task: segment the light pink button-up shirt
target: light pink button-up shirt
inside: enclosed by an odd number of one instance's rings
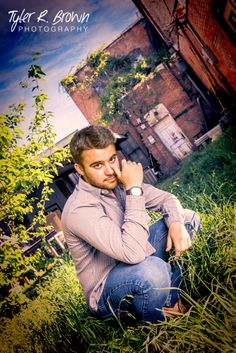
[[[144,196],[126,196],[125,191],[122,186],[118,186],[114,191],[96,188],[81,179],[80,180],[74,191],[67,201],[62,214],[62,222],[65,238],[75,264],[77,274],[89,307],[93,310],[97,310],[97,304],[105,283],[107,276],[113,267],[120,261],[130,264],[134,264],[143,261],[145,257],[151,255],[155,250],[148,241],[148,226],[150,219],[145,209],[161,212],[167,225],[175,221],[184,223],[184,214],[182,206],[178,200],[174,195],[160,190],[148,184],[143,184]]]

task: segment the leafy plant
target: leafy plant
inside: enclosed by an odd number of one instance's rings
[[[141,82],[145,82],[147,80],[150,73],[155,71],[156,66],[161,62],[165,62],[169,60],[169,54],[161,52],[154,55],[150,56],[135,63],[132,63],[129,57],[117,58],[116,59],[115,65],[111,66],[114,71],[110,72],[109,78],[100,95],[100,107],[102,111],[102,119],[106,122],[110,122],[114,118],[121,121],[124,119],[124,112],[125,108],[123,104],[123,99],[135,85]],[[109,65],[109,61],[108,59],[107,65]],[[119,59],[122,59],[120,64]]]
[[[99,95],[99,99],[102,116],[99,122],[106,125],[114,118],[121,121],[124,119],[124,109],[122,100],[136,84],[146,81],[150,73],[155,71],[156,66],[162,62],[164,63],[169,61],[170,55],[166,50],[159,50],[157,54],[148,56],[148,57],[140,60],[132,61],[129,55],[125,56],[111,56],[110,53],[103,48],[99,48],[98,50],[93,52],[87,57],[86,62],[88,68],[85,79],[81,82],[78,81],[78,72],[81,68],[81,64],[78,70],[73,74],[69,74],[61,80],[61,84],[65,88],[67,92],[75,90],[81,92],[88,87],[95,89]]]
[[[57,175],[58,168],[67,157],[67,151],[64,149],[57,149],[54,145],[55,135],[50,120],[52,113],[45,110],[45,103],[48,98],[46,94],[40,89],[39,82],[45,75],[40,66],[33,64],[29,67],[28,76],[30,82],[32,91],[36,92],[33,97],[35,114],[29,126],[26,142],[23,142],[24,134],[20,126],[25,119],[24,114],[24,110],[25,104],[12,105],[8,113],[0,115],[0,190],[1,188],[0,199],[1,206],[0,213],[0,235],[1,241],[0,256],[1,270],[0,283],[1,287],[0,298],[2,301],[12,291],[14,286],[27,283],[27,274],[29,270],[36,273],[35,264],[40,260],[38,254],[28,257],[24,257],[21,250],[21,244],[33,238],[43,237],[48,229],[46,226],[45,203],[53,190],[50,186],[56,173]],[[46,149],[50,149],[53,153],[48,157],[41,154]],[[30,225],[26,226],[25,217],[31,215],[32,221]],[[35,190],[41,190],[39,197],[36,197]],[[25,82],[24,87],[29,86]],[[36,55],[33,60],[38,56]]]

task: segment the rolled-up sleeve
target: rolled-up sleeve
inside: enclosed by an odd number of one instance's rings
[[[170,193],[159,189],[153,186],[148,184],[144,184],[143,186],[146,203],[146,208],[153,211],[159,212],[163,215],[165,222],[168,226],[174,222],[179,222],[184,224],[184,210],[182,206],[177,197]]]

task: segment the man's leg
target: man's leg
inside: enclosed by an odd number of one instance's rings
[[[98,304],[98,314],[105,318],[114,314],[119,316],[122,311],[129,310],[144,324],[147,322],[155,322],[164,320],[163,306],[174,306],[178,298],[178,290],[170,290],[170,287],[179,287],[182,276],[179,266],[167,264],[169,254],[165,251],[168,229],[162,219],[151,226],[149,240],[156,250],[154,254],[146,258],[143,262],[133,265],[123,263],[119,263],[109,274],[104,288]],[[192,239],[200,224],[199,218],[192,210],[185,210],[185,225]]]
[[[171,268],[169,264],[157,257],[153,256],[149,256],[141,263],[132,265],[123,263],[119,263],[109,274],[105,284],[105,286],[98,304],[98,314],[105,318],[115,313],[118,317],[122,312],[127,310],[134,314],[136,318],[140,320],[142,324],[149,322],[155,322],[164,320],[165,317],[163,313],[162,309],[168,297],[171,283]]]
[[[150,242],[157,251],[151,256],[156,256],[161,258],[165,261],[168,261],[169,255],[165,250],[166,248],[168,229],[163,220],[159,220],[149,227],[149,231],[150,235],[149,236],[149,240]],[[190,235],[191,240],[193,240],[200,227],[200,219],[198,215],[193,211],[185,208],[185,226],[187,230]],[[172,275],[171,278],[171,287],[176,288],[182,288],[181,283],[183,276],[183,270],[181,267],[181,262],[179,261],[171,264]],[[179,290],[171,290],[165,305],[169,307],[173,307],[179,298]]]

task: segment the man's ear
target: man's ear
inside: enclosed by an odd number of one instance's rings
[[[74,166],[76,170],[80,175],[84,175],[84,171],[82,166],[76,163],[75,162]]]

